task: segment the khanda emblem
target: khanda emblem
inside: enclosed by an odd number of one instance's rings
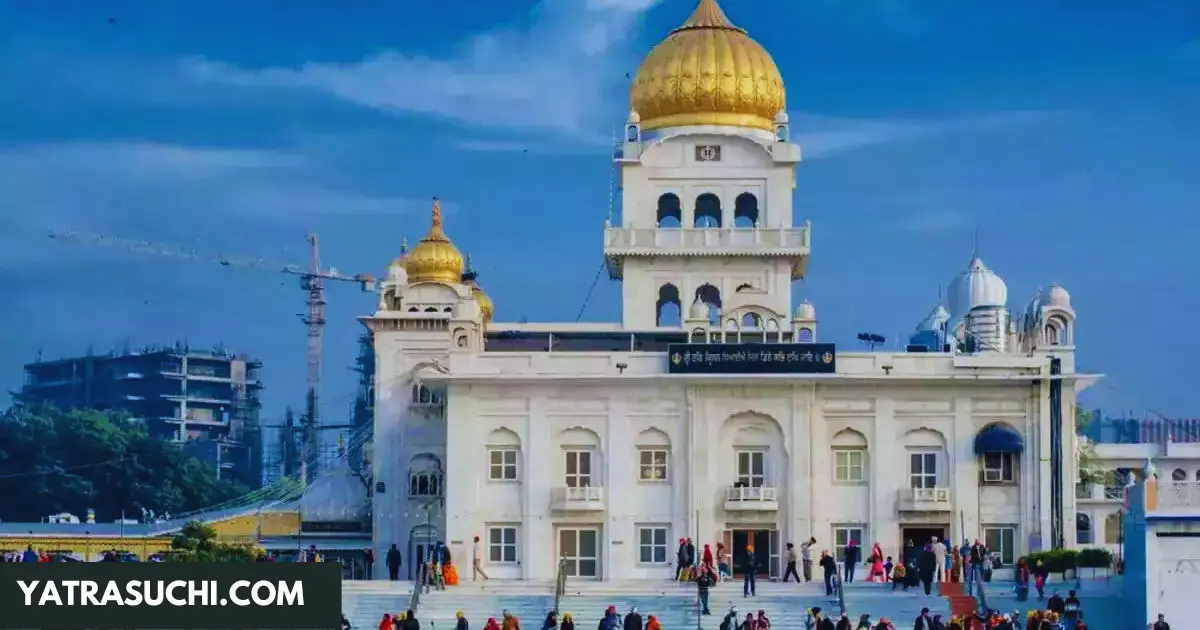
[[[682,362],[682,357],[680,353],[677,352],[672,354],[671,358],[671,362],[675,365],[679,366]]]
[[[822,355],[822,359],[823,363],[828,364],[832,363],[833,359],[833,354],[828,352],[827,352]]]

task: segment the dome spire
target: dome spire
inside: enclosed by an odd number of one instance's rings
[[[689,29],[718,29],[731,30],[746,33],[731,23],[716,0],[701,0],[696,8],[684,24],[672,31],[673,33]]]
[[[412,282],[437,282],[452,284],[461,282],[464,269],[463,257],[444,232],[442,215],[439,200],[434,197],[432,207],[432,217],[430,230],[404,258],[404,266]]]
[[[432,218],[430,230],[422,240],[423,242],[434,241],[449,241],[444,232],[442,214],[440,207],[440,202],[438,198],[434,196],[432,206]]]

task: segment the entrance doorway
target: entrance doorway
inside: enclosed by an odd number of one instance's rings
[[[732,529],[731,534],[732,543],[730,548],[733,565],[731,569],[735,575],[742,575],[746,560],[748,546],[753,546],[759,565],[757,575],[769,575],[772,557],[778,552],[772,550],[772,530]]]
[[[902,546],[911,540],[916,547],[920,548],[931,542],[933,537],[937,537],[941,541],[949,545],[946,526],[930,525],[923,525],[918,527],[906,526],[901,527]]]
[[[599,556],[600,546],[600,530],[596,528],[560,528],[558,532],[558,546],[559,556],[564,562],[564,574],[569,577],[596,579],[600,577],[600,560]]]

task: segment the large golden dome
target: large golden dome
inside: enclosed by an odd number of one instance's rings
[[[403,264],[408,276],[409,282],[439,282],[447,284],[460,283],[464,268],[464,258],[460,251],[453,245],[444,232],[439,201],[435,198],[433,202],[432,215],[432,224],[429,232],[420,241],[403,259]]]
[[[640,116],[642,129],[649,130],[668,127],[703,125],[735,126],[773,131],[775,116],[786,107],[785,90],[781,75],[771,56],[743,30],[731,24],[715,0],[701,0],[690,18],[653,49],[637,71],[630,93],[631,109]]]

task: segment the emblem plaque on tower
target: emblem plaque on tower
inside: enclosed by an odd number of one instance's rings
[[[695,150],[695,160],[698,162],[716,162],[721,160],[721,147],[718,145],[696,145]]]

